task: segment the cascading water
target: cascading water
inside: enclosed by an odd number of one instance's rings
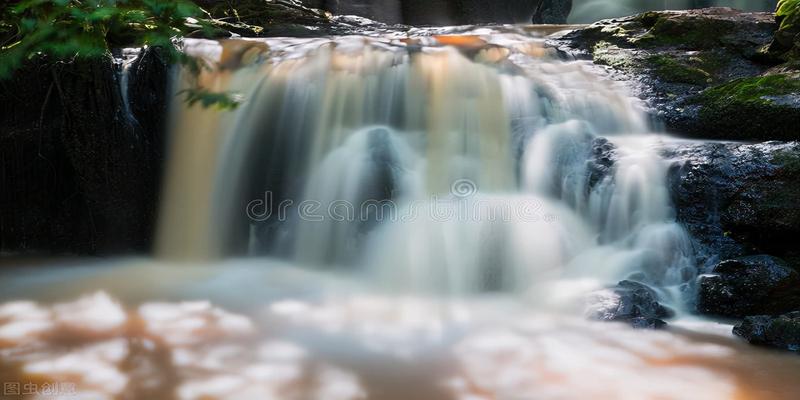
[[[695,272],[690,239],[675,221],[666,186],[666,162],[658,157],[659,140],[636,102],[587,62],[567,60],[529,28],[496,29],[445,28],[371,37],[205,41],[187,41],[187,49],[211,65],[197,76],[184,72],[175,86],[241,94],[245,102],[235,111],[224,112],[187,106],[179,95],[172,111],[173,133],[160,222],[158,258],[108,260],[91,265],[0,269],[1,295],[56,303],[52,305],[27,301],[0,303],[0,376],[5,382],[69,383],[70,397],[85,399],[244,400],[283,399],[333,400],[622,399],[796,399],[800,360],[732,340],[729,327],[680,315],[666,330],[634,330],[625,324],[590,321],[617,289],[599,289],[627,279],[648,284],[678,310],[690,293]],[[457,35],[433,35],[461,30]]]
[[[555,280],[594,280],[597,287],[634,275],[636,279],[662,287],[688,287],[695,275],[690,242],[674,219],[665,183],[666,165],[657,155],[644,113],[623,89],[604,80],[584,62],[564,60],[540,38],[522,31],[493,32],[485,29],[464,34],[402,38],[271,39],[258,42],[189,42],[187,48],[224,67],[198,77],[200,83],[216,90],[242,93],[247,102],[234,112],[215,118],[190,107],[179,114],[169,189],[162,232],[162,248],[177,254],[200,256],[246,253],[279,257],[310,268],[354,268],[394,291],[435,294],[466,294],[493,291],[527,293],[534,296]],[[200,153],[208,165],[193,165]],[[170,218],[192,219],[190,225]],[[181,212],[190,203],[199,208]]]

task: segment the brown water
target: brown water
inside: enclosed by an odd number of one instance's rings
[[[36,391],[26,397],[8,394],[3,398],[75,399],[579,399],[796,399],[800,391],[800,357],[750,346],[728,334],[730,327],[708,321],[684,319],[666,331],[635,331],[623,325],[589,322],[502,297],[481,297],[465,300],[380,296],[342,277],[335,278],[262,261],[233,261],[221,266],[164,265],[145,260],[121,260],[113,264],[15,268],[5,267],[2,274],[4,304],[0,305],[0,380]],[[11,302],[12,298],[41,300]]]

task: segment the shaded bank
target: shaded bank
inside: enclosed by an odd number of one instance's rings
[[[2,171],[0,179],[0,252],[39,251],[87,254],[141,250],[147,249],[151,240],[160,180],[165,126],[168,67],[156,51],[144,51],[133,60],[114,59],[110,56],[69,63],[51,62],[44,58],[32,60],[9,80],[0,82],[0,152]]]

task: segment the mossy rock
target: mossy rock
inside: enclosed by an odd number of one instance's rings
[[[653,55],[647,59],[647,63],[651,65],[653,74],[658,78],[666,82],[675,83],[682,83],[696,85],[705,85],[711,82],[713,79],[711,74],[702,68],[690,64],[702,64],[702,59],[688,59],[689,63],[679,61],[676,57],[665,55]]]
[[[331,14],[304,6],[298,2],[289,0],[278,1],[256,0],[240,0],[226,1],[200,0],[196,2],[214,19],[213,24],[217,28],[244,36],[274,36],[278,34],[285,35],[307,36],[309,32],[307,27],[331,24]]]
[[[690,101],[700,107],[699,114],[704,135],[708,137],[720,137],[743,140],[800,140],[800,77],[783,73],[765,76],[739,79],[708,89]]]
[[[593,62],[597,64],[610,66],[619,69],[624,69],[634,65],[633,60],[629,57],[627,53],[621,52],[619,47],[616,45],[606,41],[599,41],[593,47],[592,52]]]
[[[737,25],[730,21],[698,17],[686,18],[671,18],[667,15],[662,14],[656,18],[647,15],[643,16],[643,24],[653,23],[648,32],[637,40],[638,44],[651,47],[666,46],[693,49],[706,49],[718,47],[721,36],[731,33],[736,29]]]

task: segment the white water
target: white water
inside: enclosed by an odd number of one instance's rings
[[[687,289],[695,276],[690,242],[674,218],[665,183],[666,165],[653,150],[659,137],[650,132],[645,114],[624,88],[609,82],[585,62],[563,60],[539,38],[521,31],[494,32],[484,29],[465,35],[408,39],[349,37],[330,39],[272,39],[261,42],[189,42],[189,48],[219,64],[236,66],[199,77],[209,87],[243,94],[248,101],[236,111],[198,127],[193,109],[179,112],[171,180],[200,183],[168,194],[164,215],[171,216],[185,204],[207,198],[204,208],[182,217],[207,221],[202,229],[167,219],[163,226],[161,246],[165,254],[207,257],[245,252],[282,258],[307,268],[358,270],[382,290],[416,293],[466,295],[488,291],[512,292],[535,297],[559,280],[594,281],[596,287],[615,283],[638,271],[637,279],[661,287]],[[201,152],[209,166],[194,168],[183,160]],[[607,171],[593,174],[588,161],[605,157]],[[263,212],[256,218],[246,212],[257,207]],[[667,299],[679,306],[683,299]]]

